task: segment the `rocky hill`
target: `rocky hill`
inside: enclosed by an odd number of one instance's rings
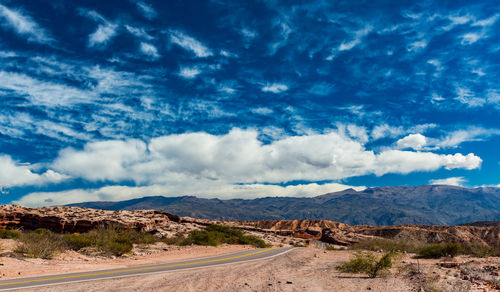
[[[269,197],[250,200],[236,199],[229,200],[211,199],[203,199],[190,196],[180,197],[147,197],[125,201],[115,202],[88,202],[70,205],[76,206],[112,210],[127,210],[150,209],[161,210],[183,216],[216,220],[280,220],[303,219],[325,219],[355,225],[390,225],[413,224],[438,225],[455,225],[478,221],[500,221],[500,188],[479,188],[471,189],[453,186],[435,185],[423,186],[379,187],[356,191],[351,189],[310,198],[274,197]]]
[[[151,210],[118,211],[100,210],[77,207],[57,207],[29,208],[13,205],[1,205],[0,210],[0,228],[32,230],[38,228],[45,228],[57,232],[86,232],[100,225],[114,225],[154,233],[161,237],[169,237],[180,233],[186,234],[193,230],[200,229],[209,224],[225,224],[241,228],[263,237],[271,235],[308,239],[315,239],[328,243],[347,246],[367,239],[384,238],[430,243],[447,242],[452,241],[467,244],[484,244],[492,246],[500,246],[500,226],[485,227],[471,226],[437,226],[415,225],[381,226],[359,225],[352,225],[326,220],[276,220],[254,221],[218,221],[177,216],[166,212]]]

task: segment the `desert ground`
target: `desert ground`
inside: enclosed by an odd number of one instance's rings
[[[202,269],[156,274],[150,275],[35,288],[27,291],[499,291],[500,287],[491,285],[500,282],[500,257],[474,258],[467,256],[460,256],[453,259],[419,260],[413,259],[411,254],[400,254],[389,275],[373,279],[361,274],[350,274],[338,272],[334,267],[354,257],[354,250],[325,250],[311,247],[296,249],[284,255],[259,261]],[[237,245],[224,245],[217,247],[192,246],[180,247],[158,243],[148,246],[135,246],[132,254],[116,258],[112,258],[67,251],[50,260],[21,258],[15,257],[11,251],[15,245],[14,240],[0,240],[3,250],[0,258],[2,279],[48,274],[122,267],[152,263],[156,263],[228,253],[253,247]]]

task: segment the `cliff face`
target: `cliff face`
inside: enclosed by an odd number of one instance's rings
[[[164,212],[151,210],[119,211],[112,211],[75,207],[57,207],[29,208],[13,205],[2,205],[0,209],[0,228],[32,230],[38,228],[44,228],[57,232],[86,232],[99,226],[112,224],[123,227],[154,233],[160,236],[171,236],[178,233],[186,233],[210,224],[225,224],[261,234],[274,234],[299,238],[320,240],[329,243],[348,246],[367,239],[382,238],[430,243],[448,242],[452,241],[467,244],[486,244],[492,246],[500,246],[500,226],[437,226],[415,225],[383,226],[361,225],[352,225],[326,220],[274,220],[252,221],[219,221],[181,217]]]
[[[171,229],[181,229],[187,224],[181,224],[181,217],[161,211],[146,210],[136,211],[110,211],[73,207],[57,207],[29,208],[13,205],[4,205],[0,207],[0,229],[10,229],[33,230],[39,228],[45,228],[55,232],[82,233],[96,228],[99,226],[112,224],[116,226],[150,232],[168,233]]]

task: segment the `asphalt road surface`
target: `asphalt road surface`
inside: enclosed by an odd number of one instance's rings
[[[181,261],[122,268],[72,273],[19,278],[0,281],[0,291],[20,289],[32,287],[37,287],[88,281],[135,276],[147,274],[159,273],[192,269],[207,268],[215,266],[239,263],[264,259],[280,255],[285,253],[295,248],[268,248],[266,249],[254,249],[216,256],[192,259]]]

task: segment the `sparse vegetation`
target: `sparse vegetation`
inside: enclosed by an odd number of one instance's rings
[[[420,248],[417,253],[417,258],[435,258],[433,259],[444,257],[454,257],[461,253],[465,251],[464,247],[461,244],[453,242],[449,242],[445,243],[426,245]]]
[[[416,252],[423,245],[417,242],[411,242],[402,240],[384,239],[374,239],[372,240],[368,240],[357,243],[352,246],[353,249],[358,249],[376,251],[384,251],[389,252],[387,251],[404,252]]]
[[[0,238],[3,239],[18,239],[21,233],[19,231],[13,230],[4,229],[0,229]]]
[[[40,228],[32,232],[22,233],[19,237],[19,245],[15,248],[15,252],[22,254],[28,257],[47,259],[53,258],[54,254],[65,249],[65,244],[61,236],[50,231],[46,229]]]
[[[367,252],[358,252],[355,257],[355,258],[336,267],[336,269],[342,272],[353,273],[358,273],[367,274],[369,277],[374,278],[388,271],[392,268],[393,262],[394,257],[396,253],[391,251],[384,254],[378,259],[373,253]]]
[[[222,225],[209,225],[203,230],[199,230],[191,232],[189,236],[185,239],[180,242],[180,245],[191,245],[189,244],[202,245],[217,246],[224,243],[233,244],[246,244],[261,248],[268,246],[263,240],[256,236],[252,235],[244,235],[243,231],[240,229]]]
[[[499,256],[500,258],[500,247],[492,247],[487,245],[481,244],[472,244],[474,245],[469,245],[465,246],[465,253],[476,257],[488,257]]]

